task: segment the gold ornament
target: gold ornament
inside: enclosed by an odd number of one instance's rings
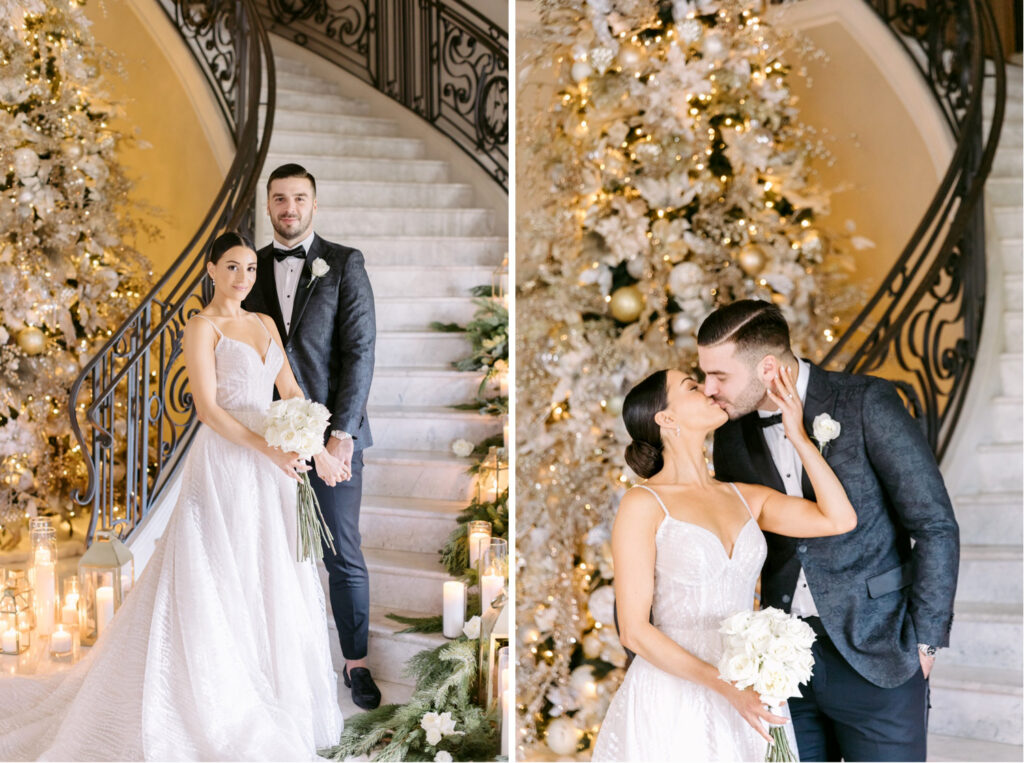
[[[17,342],[22,351],[29,355],[37,355],[43,352],[45,348],[45,337],[42,331],[38,328],[29,326],[21,331],[18,335]]]
[[[644,307],[644,297],[637,285],[630,285],[619,288],[611,295],[610,304],[611,313],[615,319],[623,323],[631,323],[639,317]]]
[[[737,258],[739,265],[745,274],[751,277],[756,277],[764,269],[766,262],[766,257],[761,247],[755,244],[748,244],[743,246]]]

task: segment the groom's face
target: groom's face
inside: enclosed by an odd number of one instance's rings
[[[736,344],[731,341],[712,346],[698,346],[698,356],[700,368],[705,373],[705,384],[704,393],[723,409],[731,419],[737,419],[759,408],[766,398],[766,387],[757,370],[759,363],[750,356],[736,352]]]
[[[312,229],[314,212],[318,208],[312,184],[308,178],[275,178],[268,190],[268,213],[277,236],[282,243],[289,244],[297,243],[307,238]]]

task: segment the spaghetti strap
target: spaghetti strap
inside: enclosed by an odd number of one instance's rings
[[[258,313],[249,313],[254,316],[263,329],[268,339],[273,340],[273,339],[263,320],[260,318]]]
[[[660,497],[657,492],[645,485],[636,485],[636,487],[646,490],[654,496],[661,507],[666,517],[671,517],[664,503]]]
[[[741,500],[746,508],[749,514],[752,519],[754,518],[751,510],[748,503],[735,483],[730,482],[730,484]]]
[[[219,338],[223,338],[223,333],[216,325],[213,321],[202,315],[197,313],[195,317],[201,318],[212,326],[216,332]]]

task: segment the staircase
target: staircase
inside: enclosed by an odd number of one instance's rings
[[[319,208],[313,225],[321,237],[362,250],[375,296],[377,324],[376,365],[368,409],[375,445],[366,451],[361,522],[363,549],[369,570],[371,590],[370,667],[386,702],[405,702],[413,687],[401,671],[411,655],[446,641],[440,634],[397,634],[403,628],[384,617],[389,611],[411,616],[436,616],[442,612],[442,583],[448,578],[437,553],[456,524],[455,516],[467,506],[471,488],[470,461],[453,456],[450,444],[459,437],[475,442],[501,432],[499,419],[446,407],[474,400],[480,374],[456,372],[449,364],[469,354],[470,346],[464,335],[430,331],[430,321],[468,323],[475,310],[468,289],[490,282],[507,249],[506,237],[495,235],[497,210],[474,207],[474,189],[469,184],[450,182],[450,163],[425,156],[425,142],[408,133],[433,129],[411,114],[403,121],[373,115],[368,86],[339,69],[330,79],[314,75],[309,54],[273,38],[277,71],[277,99],[273,136],[258,193],[257,244],[267,243],[273,235],[265,215],[266,175],[280,163],[300,162],[316,176]],[[338,675],[343,664],[333,619],[328,617]],[[343,713],[357,712],[343,686],[339,687]]]
[[[987,221],[996,228],[988,233],[989,259],[1002,258],[989,269],[988,293],[1002,289],[1003,320],[985,324],[984,331],[1000,333],[999,358],[1000,381],[986,408],[987,415],[981,424],[984,434],[973,459],[980,489],[970,494],[954,494],[953,501],[961,531],[961,567],[950,648],[941,652],[931,679],[932,705],[930,720],[929,760],[1018,761],[1024,759],[1022,744],[1022,542],[1022,471],[1024,456],[1022,445],[1022,260],[1024,253],[1022,230],[1022,68],[1008,65],[1006,114],[999,146],[986,187]],[[986,132],[992,112],[992,96],[988,92],[984,103]],[[960,426],[971,425],[964,417]]]

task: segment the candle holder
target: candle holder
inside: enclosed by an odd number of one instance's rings
[[[79,625],[79,611],[80,591],[79,580],[77,576],[69,576],[64,579],[63,584],[63,605],[61,609],[61,622],[64,626],[77,628]]]
[[[31,543],[29,566],[33,579],[35,621],[38,634],[44,636],[53,632],[57,619],[57,591],[56,570],[57,556],[56,531],[45,518],[35,518],[30,531]]]
[[[49,652],[51,661],[64,664],[71,664],[75,662],[76,654],[76,633],[65,629],[63,624],[59,624],[50,636]]]
[[[509,614],[508,599],[502,591],[481,618],[481,624],[479,640],[479,653],[478,696],[480,704],[489,710],[493,707],[498,698],[498,687],[500,679],[498,672],[498,655],[501,648],[509,645]]]
[[[485,544],[490,540],[492,531],[492,524],[488,521],[470,521],[467,527],[467,534],[469,554],[469,568],[475,568],[478,566],[481,549],[481,544]]]
[[[508,544],[506,540],[499,538],[491,538],[489,544],[482,552],[478,572],[481,596],[481,614],[485,613],[492,602],[505,589],[508,576]]]
[[[7,575],[0,596],[0,652],[11,655],[21,654],[29,649],[32,643],[32,629],[34,622],[32,603],[32,591],[26,572],[19,570],[10,570]]]
[[[89,647],[94,644],[123,602],[126,593],[125,584],[134,585],[134,562],[132,552],[110,531],[98,531],[93,543],[80,560],[78,569],[80,590],[79,609],[81,643]]]

